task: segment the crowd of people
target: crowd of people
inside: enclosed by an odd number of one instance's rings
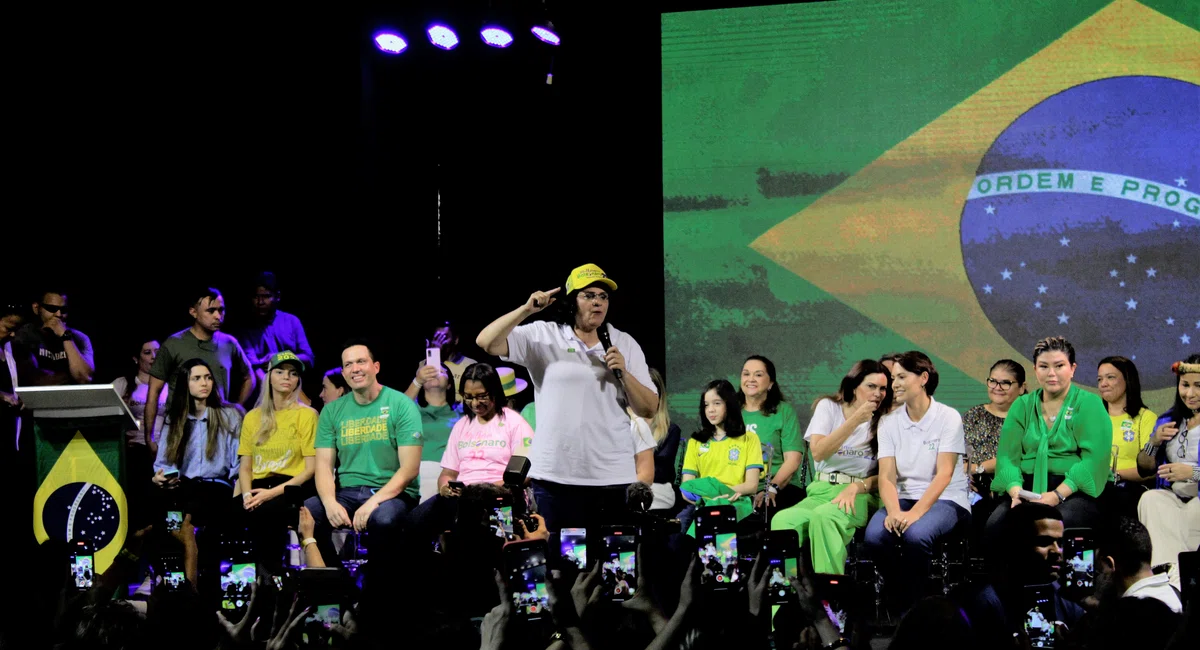
[[[876,601],[899,620],[891,648],[959,642],[995,647],[1113,647],[1132,633],[1114,620],[1149,630],[1137,642],[1180,645],[1195,628],[1195,604],[1182,616],[1199,540],[1200,353],[1173,365],[1176,394],[1161,418],[1143,403],[1138,367],[1127,357],[1108,356],[1097,367],[1098,396],[1076,385],[1075,349],[1064,337],[1045,337],[1031,350],[1036,387],[1018,360],[997,360],[986,379],[988,401],[962,414],[935,399],[940,374],[930,356],[916,350],[853,363],[835,392],[814,400],[807,429],[784,394],[770,358],[751,353],[734,379],[715,378],[696,397],[699,427],[686,438],[670,418],[663,375],[649,366],[637,340],[608,321],[617,283],[593,263],[575,268],[562,286],[538,292],[479,331],[475,343],[484,353],[527,369],[528,384],[507,367],[466,358],[453,324],[440,324],[425,342],[427,354],[403,390],[380,384],[381,362],[371,341],[353,338],[341,345],[339,366],[321,374],[321,391],[309,395],[302,384],[316,363],[300,320],[278,309],[278,284],[269,272],[256,278],[255,325],[235,337],[224,332],[225,296],[207,286],[191,297],[191,328],[131,348],[131,372],[111,383],[137,422],[126,435],[124,488],[133,514],[124,549],[104,572],[80,586],[77,564],[64,564],[76,540],[43,543],[47,566],[64,566],[66,580],[36,590],[43,604],[26,624],[46,646],[131,648],[170,643],[190,647],[573,647],[869,647],[882,621]],[[87,384],[96,378],[90,338],[69,326],[68,293],[52,289],[1,314],[0,432],[17,441],[32,425],[16,394],[17,386]],[[955,539],[986,556],[986,572],[948,591],[930,582],[936,550]],[[697,518],[710,511],[730,512],[738,524],[717,544],[697,541]],[[1085,556],[1067,555],[1075,535],[1085,538],[1094,576],[1087,592],[1063,586]],[[851,555],[871,561],[875,575],[849,592],[828,590],[847,574]],[[793,536],[795,574],[771,565],[766,542]],[[251,596],[222,587],[222,576],[249,563],[257,570]],[[606,535],[636,535],[636,553],[605,554]],[[565,557],[557,553],[564,535],[580,535]],[[787,599],[771,600],[784,582]]]

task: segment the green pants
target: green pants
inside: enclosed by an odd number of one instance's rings
[[[798,531],[802,546],[806,540],[811,552],[813,569],[820,574],[844,574],[848,543],[852,540],[856,529],[865,527],[872,512],[879,508],[879,500],[875,495],[861,494],[856,496],[854,514],[845,513],[831,500],[849,485],[815,481],[807,487],[807,497],[795,506],[779,511],[771,521],[771,530],[783,530],[792,529]]]

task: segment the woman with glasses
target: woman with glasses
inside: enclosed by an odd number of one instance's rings
[[[476,362],[464,370],[460,387],[464,406],[464,416],[457,420],[450,433],[441,462],[442,470],[438,480],[437,495],[424,502],[413,511],[412,518],[417,543],[426,543],[454,522],[461,490],[450,483],[467,485],[483,483],[502,485],[505,469],[513,456],[525,456],[533,440],[533,431],[517,411],[502,406],[505,395],[500,376],[491,365]]]
[[[1071,383],[1076,367],[1074,346],[1062,336],[1038,340],[1033,352],[1036,376],[1042,388],[1016,399],[1005,420],[997,447],[996,468],[991,491],[1009,496],[1009,504],[1002,501],[993,511],[986,525],[987,538],[998,539],[1006,513],[1024,498],[1021,493],[1033,493],[1031,500],[1058,508],[1067,527],[1095,527],[1100,523],[1101,511],[1097,500],[1110,480],[1111,424],[1102,399]]]
[[[625,511],[625,489],[641,475],[653,475],[653,442],[631,436],[627,405],[637,417],[653,418],[659,401],[640,345],[632,336],[613,327],[608,321],[611,293],[618,285],[593,263],[574,268],[563,287],[532,293],[523,305],[493,321],[477,336],[476,343],[488,353],[527,367],[534,388],[539,432],[530,451],[531,476],[539,511],[551,532],[566,527],[598,528],[603,523],[625,523],[610,518]],[[555,321],[522,322],[557,302],[562,306]]]
[[[1138,506],[1138,516],[1149,532],[1152,545],[1152,566],[1170,563],[1168,574],[1172,585],[1180,589],[1181,580],[1178,558],[1179,553],[1198,550],[1200,546],[1200,499],[1197,492],[1200,479],[1200,354],[1194,354],[1171,366],[1177,377],[1177,390],[1172,407],[1158,420],[1153,434],[1136,460],[1143,476],[1156,477],[1157,487],[1141,497]]]
[[[1022,364],[1010,359],[1002,359],[994,363],[986,380],[989,402],[970,408],[963,417],[963,423],[967,452],[965,461],[972,494],[972,527],[973,539],[979,539],[989,515],[998,502],[990,493],[991,480],[995,473],[996,461],[996,450],[1001,430],[1008,412],[1015,400],[1026,392],[1026,373]]]

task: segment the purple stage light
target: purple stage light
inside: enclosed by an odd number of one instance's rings
[[[560,37],[553,31],[547,27],[539,26],[535,26],[531,30],[534,35],[540,40],[548,44],[556,46],[560,45]]]
[[[454,31],[447,26],[440,24],[434,24],[428,28],[427,32],[431,43],[435,46],[445,50],[450,50],[455,48],[459,43],[459,39]]]
[[[378,49],[389,54],[399,54],[407,49],[408,45],[404,38],[398,34],[390,32],[382,32],[374,37],[374,41]]]
[[[482,29],[480,33],[483,41],[492,47],[503,48],[510,46],[514,40],[510,32],[502,28],[494,26],[489,26]]]

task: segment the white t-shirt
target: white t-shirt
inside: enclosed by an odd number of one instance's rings
[[[145,435],[144,416],[148,394],[148,385],[135,376],[135,386],[131,392],[129,407],[137,426],[126,433],[126,440],[128,444],[135,444],[146,445]],[[166,411],[167,391],[165,387],[159,396],[158,411],[155,430],[161,433]],[[117,392],[123,399],[128,388],[128,381],[126,377],[119,377],[111,383]]]
[[[814,471],[828,473],[839,472],[862,478],[875,474],[878,463],[875,454],[870,448],[870,421],[857,426],[838,451],[826,460],[814,462]],[[841,405],[829,399],[823,399],[818,402],[803,439],[811,445],[811,436],[816,435],[828,436],[846,421]]]
[[[628,414],[618,399],[625,398],[621,385],[603,363],[604,347],[601,342],[588,349],[569,326],[545,321],[537,321],[516,327],[507,339],[509,353],[501,359],[526,366],[532,380],[537,411],[537,431],[529,456],[531,478],[571,485],[592,486],[622,485],[636,481],[635,454],[650,447],[635,443]],[[644,386],[656,393],[642,350],[632,337],[608,324],[612,343],[625,356],[626,370]]]
[[[946,452],[966,455],[965,438],[961,415],[954,409],[938,402],[931,397],[930,407],[920,422],[912,422],[906,405],[883,417],[879,425],[879,458],[895,457],[897,467],[897,487],[900,498],[918,500],[922,497],[935,476],[938,453]],[[961,462],[956,460],[950,482],[940,495],[939,500],[950,500],[970,512],[968,480]]]
[[[1183,607],[1178,595],[1169,583],[1169,578],[1167,574],[1158,574],[1138,581],[1129,587],[1122,597],[1147,598],[1152,598],[1160,600],[1176,613],[1183,613]]]

